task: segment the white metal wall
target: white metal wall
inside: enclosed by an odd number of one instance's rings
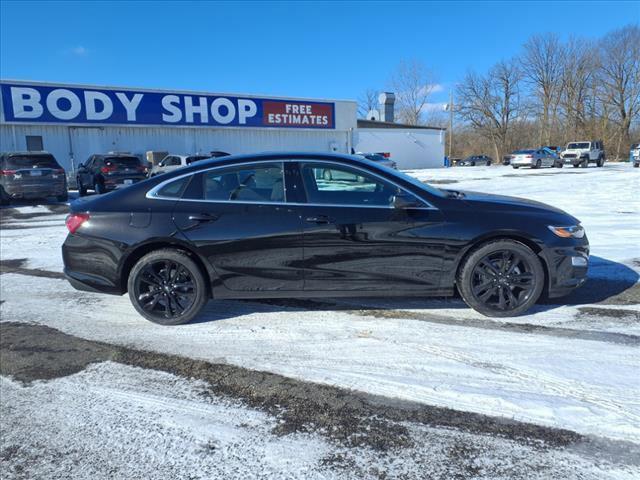
[[[410,129],[359,128],[354,138],[355,150],[361,152],[390,152],[392,158],[397,164],[399,169],[439,168],[444,166],[444,130]]]
[[[72,156],[75,165],[86,160],[91,154],[112,151],[124,151],[142,155],[148,150],[167,151],[178,154],[204,153],[216,150],[220,150],[235,154],[269,151],[312,151],[349,153],[351,146],[351,132],[347,130],[325,130],[254,128],[123,127],[77,127],[42,125],[18,125],[0,124],[0,151],[17,151],[26,150],[26,135],[42,135],[44,149],[52,153],[63,167],[68,170],[72,169]]]

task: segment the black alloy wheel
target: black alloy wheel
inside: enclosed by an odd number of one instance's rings
[[[484,315],[498,317],[517,316],[530,308],[540,297],[544,283],[544,271],[536,254],[527,246],[518,242],[510,240],[500,240],[486,244],[475,251],[469,256],[460,270],[458,278],[458,288],[463,298],[467,304]]]
[[[144,256],[134,267],[129,275],[128,288],[131,302],[139,313],[152,322],[165,325],[175,325],[187,323],[200,313],[208,299],[204,277],[197,264],[186,254],[180,251],[169,249],[152,252]]]

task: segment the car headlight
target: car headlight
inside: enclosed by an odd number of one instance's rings
[[[563,227],[555,226],[548,226],[549,230],[553,232],[556,235],[563,238],[583,238],[585,234],[584,228],[580,225],[575,225],[573,226],[567,226]]]

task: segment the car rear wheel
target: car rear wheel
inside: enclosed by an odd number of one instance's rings
[[[107,191],[106,190],[103,183],[99,181],[96,181],[94,184],[94,190],[96,194],[103,194]]]
[[[68,201],[68,193],[67,193],[60,195],[56,197],[57,201],[60,202],[64,202]]]
[[[85,188],[80,180],[80,178],[77,178],[76,182],[77,182],[79,196],[85,196],[87,193],[87,189]]]
[[[162,249],[148,254],[142,257],[131,270],[128,281],[128,290],[131,302],[137,311],[148,320],[163,325],[176,325],[188,323],[198,315],[206,304],[209,298],[205,278],[200,268],[186,253],[172,249]]]
[[[537,169],[541,168],[542,163],[540,159],[538,159],[535,164],[535,167],[533,167]]]
[[[520,166],[513,165],[513,167],[512,165],[513,169],[518,169],[519,167]]]
[[[597,162],[597,167],[603,167],[604,163],[604,159],[603,158],[599,158]]]
[[[584,159],[582,163],[581,162],[581,167],[584,168],[588,168],[589,161],[588,159]]]
[[[486,316],[499,317],[517,316],[528,310],[540,298],[545,280],[543,267],[537,255],[527,246],[517,241],[504,239],[487,243],[470,254],[459,269],[457,280],[458,289],[463,299],[470,307]]]

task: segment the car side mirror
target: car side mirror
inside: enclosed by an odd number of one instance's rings
[[[400,192],[394,196],[393,207],[397,209],[401,209],[414,208],[421,207],[422,205],[416,198],[411,195],[407,194],[403,192]]]

